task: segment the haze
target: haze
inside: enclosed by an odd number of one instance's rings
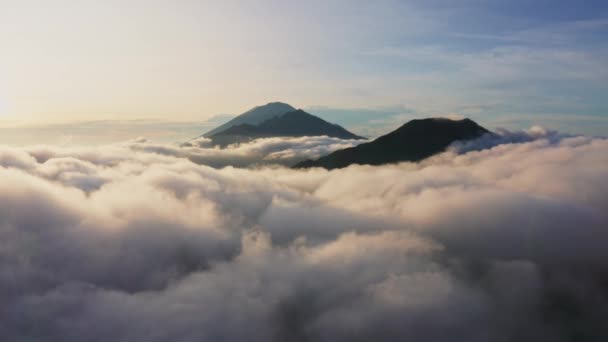
[[[278,100],[303,108],[316,108],[319,115],[337,113],[335,121],[362,133],[378,134],[401,123],[404,117],[442,116],[452,114],[470,117],[492,127],[526,128],[533,124],[580,133],[602,135],[607,129],[608,89],[607,53],[608,7],[603,1],[586,1],[584,7],[573,1],[414,1],[158,1],[68,1],[1,0],[0,5],[0,126],[5,127],[16,124],[40,125],[88,121],[146,119],[199,122],[221,114],[236,115],[256,105]],[[370,122],[384,125],[374,132],[363,132]]]

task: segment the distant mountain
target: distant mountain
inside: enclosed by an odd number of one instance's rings
[[[322,167],[329,169],[342,168],[352,164],[361,164],[378,165],[408,161],[418,161],[444,151],[453,141],[473,139],[491,132],[469,119],[454,120],[439,118],[411,120],[396,130],[373,141],[350,148],[339,150],[316,160],[307,160],[296,164],[294,168]]]
[[[338,125],[330,123],[320,118],[310,114],[302,110],[295,110],[271,118],[257,125],[247,123],[234,125],[224,130],[208,136],[212,140],[214,145],[218,145],[225,146],[233,143],[249,141],[257,138],[268,137],[289,137],[312,136],[320,136],[324,135],[337,138],[346,139],[365,139],[350,132]]]
[[[267,120],[286,113],[297,110],[288,104],[280,102],[273,102],[260,106],[256,107],[242,114],[202,135],[204,137],[209,137],[215,134],[226,130],[233,126],[244,124],[254,125],[258,125]]]

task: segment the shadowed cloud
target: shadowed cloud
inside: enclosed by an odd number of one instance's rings
[[[454,145],[445,152],[420,162],[380,166],[352,166],[338,170],[293,170],[277,166],[246,169],[208,167],[203,158],[192,163],[193,153],[206,148],[153,144],[140,140],[120,145],[91,148],[39,147],[0,148],[0,301],[0,340],[90,341],[281,341],[458,340],[475,341],[604,340],[608,335],[604,322],[608,305],[607,271],[608,208],[608,141],[535,129],[529,132],[504,132],[490,142],[482,138],[465,145]],[[285,144],[296,150],[318,138],[261,141],[256,144]],[[258,146],[266,157],[276,150]]]

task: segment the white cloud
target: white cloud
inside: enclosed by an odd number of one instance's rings
[[[157,153],[163,155],[185,157],[196,163],[217,167],[231,166],[242,167],[253,165],[262,165],[277,164],[290,166],[305,159],[315,159],[339,149],[355,146],[366,141],[362,140],[347,140],[325,136],[314,136],[310,137],[284,137],[262,138],[246,143],[230,145],[225,148],[213,147],[211,141],[205,138],[195,139],[178,147],[151,143],[147,141],[133,141],[126,144],[132,150]]]
[[[503,132],[500,141],[481,140],[466,148],[459,146],[419,164],[407,163],[380,167],[354,166],[339,170],[293,170],[276,166],[247,169],[228,167],[217,169],[187,160],[205,148],[180,149],[141,141],[120,146],[69,148],[62,147],[0,148],[0,317],[0,340],[42,340],[53,341],[111,340],[120,341],[242,341],[279,341],[456,340],[479,341],[510,339],[522,341],[565,340],[582,332],[590,338],[604,339],[608,334],[604,327],[608,295],[606,290],[608,206],[608,140],[566,136],[537,129],[531,132]],[[262,141],[242,148],[270,157],[280,143],[297,152],[311,149],[308,140]]]

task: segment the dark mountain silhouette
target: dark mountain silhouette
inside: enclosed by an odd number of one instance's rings
[[[342,168],[352,164],[360,164],[379,165],[407,161],[418,161],[443,151],[454,141],[473,139],[490,132],[470,119],[454,120],[439,118],[411,120],[391,133],[380,137],[371,142],[362,144],[357,146],[336,151],[328,155],[315,160],[307,160],[296,164],[293,168],[323,167],[329,169]]]
[[[310,114],[302,110],[295,110],[271,118],[257,125],[247,123],[234,125],[222,131],[213,134],[207,137],[211,139],[214,145],[226,146],[230,144],[249,141],[257,138],[270,137],[286,137],[319,136],[326,135],[326,136],[344,139],[365,139],[350,132],[338,125],[330,123],[320,118]]]
[[[258,125],[267,120],[295,110],[297,110],[288,104],[280,102],[272,102],[265,105],[256,107],[232,119],[224,124],[217,127],[202,135],[204,137],[210,137],[215,134],[226,130],[233,126],[235,126],[243,124]]]

